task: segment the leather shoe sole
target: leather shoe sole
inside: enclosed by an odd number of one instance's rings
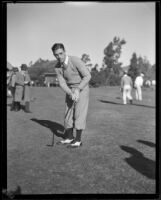
[[[64,145],[68,145],[74,141],[72,140],[71,142],[67,143],[63,143],[62,141],[58,141],[56,144],[60,145],[60,144]]]
[[[81,146],[83,145],[81,141],[80,145],[72,145],[70,144],[66,147],[69,148],[78,148],[83,147]]]

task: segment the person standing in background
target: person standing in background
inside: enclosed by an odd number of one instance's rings
[[[122,95],[123,100],[123,104],[127,104],[127,99],[129,99],[130,103],[131,104],[132,104],[132,100],[133,100],[131,93],[132,91],[133,83],[131,78],[127,73],[127,71],[124,71],[124,74],[122,78],[121,79],[121,90],[123,94]]]
[[[28,73],[27,66],[26,64],[22,64],[21,67],[21,71],[17,73],[16,77],[15,86],[15,99],[16,109],[14,110],[19,111],[21,108],[21,101],[24,100],[25,104],[25,109],[23,110],[27,113],[31,113],[30,108],[30,81],[31,83],[30,77]]]
[[[139,76],[136,77],[134,84],[136,99],[137,100],[142,101],[142,89],[143,83],[144,79],[143,81],[144,74],[142,73],[140,73]]]
[[[16,107],[15,104],[15,85],[17,72],[19,71],[17,67],[14,67],[13,70],[13,72],[11,76],[10,90],[11,90],[13,100],[12,98],[12,100],[11,109],[9,110],[14,111]]]

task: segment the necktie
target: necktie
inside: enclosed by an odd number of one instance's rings
[[[25,82],[25,77],[26,77],[24,73],[23,75],[24,79]]]
[[[64,63],[62,63],[62,67],[64,71],[67,67],[68,66]]]

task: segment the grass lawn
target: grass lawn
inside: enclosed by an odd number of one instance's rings
[[[133,105],[123,105],[120,92],[118,87],[113,87],[91,88],[90,93],[90,97],[89,110],[87,120],[87,127],[82,137],[83,146],[78,149],[69,149],[64,146],[55,144],[61,139],[63,128],[64,104],[65,96],[60,88],[47,88],[31,87],[32,97],[31,107],[32,113],[28,115],[22,111],[18,112],[10,112],[11,98],[7,98],[7,180],[8,190],[13,190],[19,186],[22,194],[65,194],[69,193],[73,194],[86,193],[98,194],[119,193],[151,194],[155,193],[155,90],[147,89],[143,89],[143,100],[141,103],[134,100]],[[54,137],[54,147],[50,145]]]

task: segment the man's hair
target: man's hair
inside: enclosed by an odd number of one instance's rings
[[[27,71],[28,68],[26,64],[22,64],[21,66],[21,70]]]
[[[53,48],[51,48],[53,52],[57,50],[58,49],[63,49],[65,51],[64,45],[61,43],[56,43],[51,47]]]

